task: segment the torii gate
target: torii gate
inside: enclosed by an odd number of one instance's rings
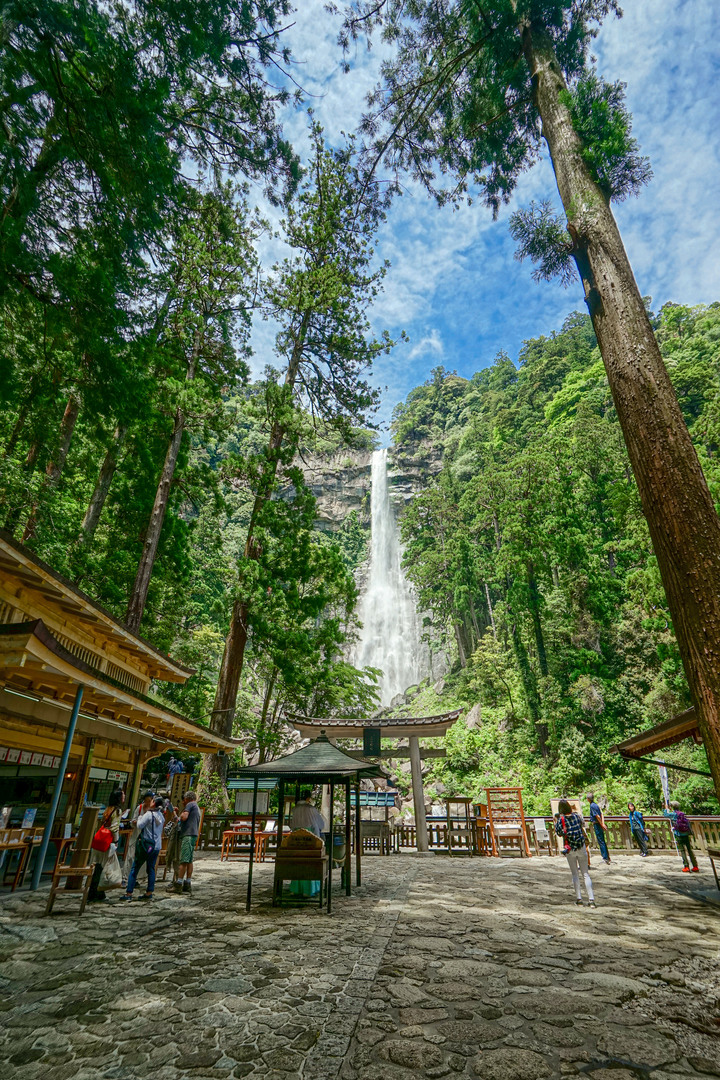
[[[446,757],[445,749],[420,749],[419,738],[444,736],[461,714],[462,709],[451,712],[435,716],[406,718],[336,719],[306,717],[285,712],[286,721],[305,738],[314,739],[323,731],[331,740],[342,738],[363,739],[363,758],[388,758],[401,759],[409,756],[411,767],[411,775],[416,828],[416,845],[419,852],[429,851],[421,762],[423,758]],[[410,750],[382,749],[380,740],[390,738],[394,740],[408,738]]]

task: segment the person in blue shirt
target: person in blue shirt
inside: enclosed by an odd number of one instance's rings
[[[602,810],[596,800],[593,793],[588,796],[590,803],[590,818],[602,857],[606,864],[610,865],[611,860],[609,854],[605,835],[607,831],[604,821]]]
[[[628,802],[629,819],[629,823],[632,834],[641,850],[641,857],[647,857],[648,851],[647,835],[643,816],[641,812],[637,810],[634,803]]]

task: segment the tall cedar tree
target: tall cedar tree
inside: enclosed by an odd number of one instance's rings
[[[166,312],[165,324],[157,341],[157,351],[167,356],[170,375],[165,385],[175,403],[171,430],[125,620],[129,628],[136,632],[141,622],[182,443],[189,425],[200,426],[208,413],[220,407],[222,389],[235,388],[247,374],[245,355],[256,271],[253,228],[249,226],[245,206],[235,203],[232,188],[227,186],[201,196],[191,192],[168,248],[168,264],[158,283],[164,295],[161,306]]]
[[[457,199],[476,186],[494,213],[510,198],[519,175],[539,159],[543,139],[549,150],[567,222],[568,251],[579,273],[642,502],[717,790],[720,796],[720,522],[666,369],[610,207],[611,198],[623,198],[648,178],[648,170],[629,134],[629,119],[622,106],[622,87],[602,85],[589,66],[588,48],[599,24],[608,14],[619,13],[615,0],[380,0],[361,0],[348,10],[342,43],[378,25],[395,47],[395,57],[383,65],[382,84],[372,98],[373,111],[366,123],[373,159],[409,173],[442,201]],[[435,168],[453,183],[448,187],[437,184]]]
[[[275,491],[278,464],[290,465],[294,455],[298,404],[322,421],[348,435],[353,425],[362,425],[377,396],[362,377],[377,356],[393,347],[386,333],[377,338],[371,333],[367,312],[380,287],[387,267],[375,264],[373,243],[376,230],[383,217],[383,200],[377,185],[367,183],[356,167],[353,140],[342,150],[326,148],[321,127],[312,123],[312,151],[304,184],[296,202],[290,205],[284,219],[282,234],[292,253],[275,268],[266,289],[266,313],[280,324],[275,349],[283,361],[283,372],[273,400],[270,436],[263,457],[256,465],[255,500],[247,532],[211,721],[212,731],[230,737],[249,628],[250,589],[243,585],[249,563],[260,556],[254,530],[263,506]],[[225,776],[225,759],[212,755],[205,758],[207,775]]]

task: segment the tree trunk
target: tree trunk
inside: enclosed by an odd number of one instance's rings
[[[548,677],[548,668],[547,657],[540,615],[540,595],[532,561],[527,562],[529,598],[529,606],[533,624],[540,671],[543,677]]]
[[[178,407],[175,414],[174,429],[168,446],[143,544],[143,548],[125,618],[126,625],[133,633],[137,633],[141,623],[170,495],[172,484],[186,424],[186,418],[182,408]],[[192,353],[188,366],[186,382],[192,382],[195,376],[201,341],[201,329],[196,329]]]
[[[224,649],[210,725],[212,732],[230,739],[233,726],[236,700],[240,682],[248,636],[249,605],[247,598],[238,598],[234,603]],[[258,554],[254,538],[254,532],[260,510],[271,493],[277,470],[279,455],[287,429],[276,421],[272,428],[267,450],[267,462],[255,499],[246,537],[243,559],[256,559]],[[285,377],[285,387],[293,391],[300,365],[311,312],[307,311],[302,318]],[[225,783],[227,771],[226,759],[215,755],[206,755],[203,764],[203,778],[208,782],[211,775],[216,775]]]
[[[87,549],[92,543],[117,466],[120,452],[127,434],[128,424],[120,424],[116,427],[113,437],[113,441],[106,453],[96,484],[81,525],[79,545],[81,549]]]
[[[49,461],[46,467],[44,486],[45,490],[57,487],[69,450],[77,419],[79,414],[80,402],[74,395],[70,395],[61,421],[59,445],[57,451]],[[39,503],[35,502],[31,509],[22,538],[23,543],[31,540],[35,535],[37,529],[38,509]]]
[[[494,639],[497,640],[497,633],[489,587],[487,581],[484,584],[487,606]]]
[[[582,147],[567,107],[558,100],[565,83],[550,41],[523,28],[524,52],[532,74],[535,98],[575,247],[574,255],[646,517],[685,670],[714,780],[716,792],[720,799],[720,523],[711,496],[609,206],[582,158]]]

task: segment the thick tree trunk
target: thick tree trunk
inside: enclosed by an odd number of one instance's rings
[[[720,523],[612,213],[581,156],[581,146],[568,110],[558,97],[565,84],[549,39],[534,37],[528,27],[523,33],[524,52],[533,76],[535,96],[575,249],[575,257],[645,514],[717,792],[720,799]]]
[[[72,394],[68,400],[61,423],[59,444],[56,452],[48,462],[46,472],[44,485],[45,489],[54,488],[58,484],[70,447],[77,419],[79,414],[80,401]],[[22,538],[23,543],[31,540],[35,535],[37,529],[38,511],[39,504],[36,502],[31,509]]]
[[[79,545],[82,550],[88,548],[92,542],[104,507],[117,466],[119,457],[128,429],[128,424],[120,424],[116,427],[113,437],[113,441],[106,453],[96,484],[81,525]]]
[[[168,446],[143,544],[143,548],[125,618],[126,625],[133,632],[137,632],[141,622],[168,504],[173,479],[185,429],[185,415],[179,407],[175,415],[174,429]]]
[[[213,732],[226,738],[231,737],[235,713],[235,705],[241,677],[248,636],[249,605],[247,598],[240,597],[234,603],[224,649],[210,725]],[[246,537],[243,560],[256,559],[258,554],[254,537],[254,532],[260,510],[271,493],[277,470],[279,455],[286,433],[286,428],[275,421],[268,444],[267,462],[254,503]],[[285,386],[292,393],[298,375],[311,314],[308,310],[302,317],[285,378]],[[226,760],[216,755],[207,755],[203,763],[203,778],[208,784],[212,775],[217,775],[225,783],[227,769]]]
[[[174,475],[186,425],[186,418],[182,407],[176,410],[173,432],[168,446],[143,544],[143,548],[125,618],[126,625],[134,634],[138,631],[142,618],[168,504]],[[195,335],[192,355],[188,364],[186,382],[192,382],[195,376],[201,341],[201,332],[198,328]]]

